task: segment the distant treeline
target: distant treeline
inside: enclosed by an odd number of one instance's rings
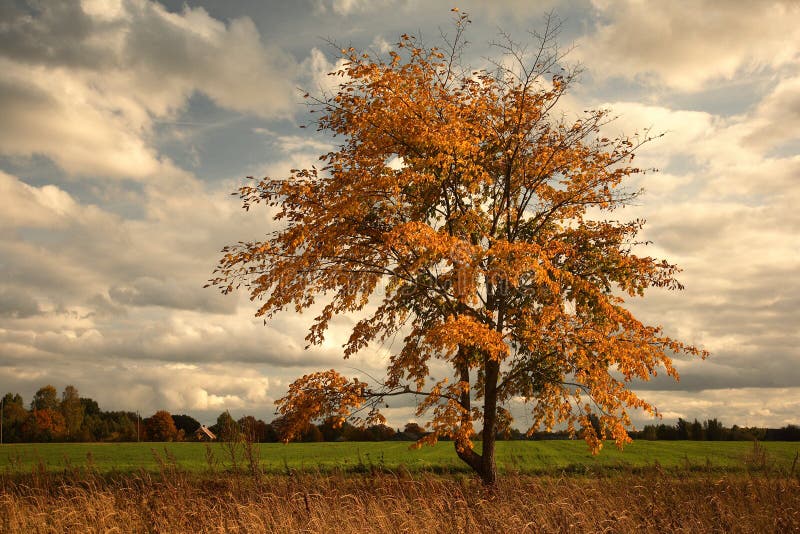
[[[97,402],[90,398],[80,397],[76,387],[67,386],[60,396],[52,385],[39,388],[27,408],[20,394],[7,393],[2,399],[2,442],[7,443],[21,442],[174,441],[193,441],[207,438],[206,434],[199,432],[200,422],[188,415],[173,415],[163,409],[143,419],[135,412],[101,410]],[[629,433],[634,439],[655,440],[749,440],[800,441],[800,427],[791,424],[778,429],[734,426],[727,428],[715,418],[702,422],[679,419],[675,425],[647,425],[642,430]],[[347,422],[337,426],[332,419],[316,424],[310,424],[297,440],[306,442],[416,440],[426,434],[425,429],[415,422],[407,423],[402,430],[383,425],[375,425],[364,428],[357,427]],[[281,419],[277,418],[268,423],[251,415],[235,420],[227,411],[220,414],[209,430],[221,441],[245,440],[255,442],[276,442],[281,440]],[[570,439],[568,432],[538,432],[529,437],[516,428],[507,428],[497,434],[500,440],[544,439]],[[593,417],[591,422],[599,428],[599,421]]]
[[[48,385],[39,389],[27,409],[21,395],[8,393],[2,398],[2,425],[3,439],[4,443],[21,442],[38,442],[71,441],[85,442],[98,441],[137,441],[137,422],[140,430],[143,426],[134,412],[102,411],[93,399],[80,397],[77,389],[72,386],[67,386],[60,397],[53,386]]]
[[[752,440],[767,441],[800,441],[800,427],[796,425],[788,425],[781,428],[742,427],[736,425],[727,427],[715,418],[700,422],[696,418],[692,423],[681,418],[675,425],[646,425],[641,431],[629,433],[633,439],[656,440],[681,440],[734,441]]]

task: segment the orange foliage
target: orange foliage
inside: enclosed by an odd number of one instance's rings
[[[23,434],[28,440],[35,441],[57,441],[62,439],[66,434],[66,427],[65,420],[62,414],[54,409],[45,408],[43,409],[33,409],[28,417],[23,424],[22,429]]]
[[[172,417],[170,413],[164,410],[159,410],[152,416],[144,420],[145,431],[148,439],[152,441],[176,441],[178,433]]]
[[[677,379],[668,353],[706,354],[664,335],[659,327],[644,325],[625,308],[624,296],[640,296],[648,286],[680,290],[674,265],[632,252],[642,221],[622,222],[604,216],[637,196],[620,187],[626,177],[642,171],[630,165],[636,148],[649,139],[600,137],[608,111],[589,111],[572,123],[552,111],[576,74],[560,68],[549,25],[535,61],[529,65],[511,43],[502,50],[509,56],[493,71],[464,69],[459,62],[467,16],[457,13],[455,38],[445,49],[422,48],[413,36],[403,35],[387,60],[344,48],[340,90],[331,97],[311,101],[321,113],[317,126],[342,140],[339,148],[320,157],[320,168],[293,170],[288,178],[266,178],[239,189],[246,210],[259,203],[279,208],[275,219],[286,223],[264,241],[227,246],[211,283],[227,293],[244,284],[252,298],[263,301],[256,315],[268,317],[287,308],[306,310],[322,295],[326,303],[310,328],[308,343],[319,344],[333,315],[362,313],[370,298],[379,299],[377,310],[358,321],[344,347],[345,357],[400,332],[405,342],[389,360],[385,384],[376,389],[331,371],[301,377],[278,404],[291,436],[313,419],[334,416],[343,418],[390,395],[410,394],[420,397],[419,412],[432,411],[428,441],[454,436],[458,453],[490,483],[494,477],[493,436],[508,414],[501,406],[519,397],[532,403],[535,428],[566,424],[572,432],[579,424],[593,452],[600,450],[602,438],[611,437],[621,446],[628,440],[629,410],[657,411],[625,387],[633,379],[647,380],[661,368]],[[427,366],[434,357],[451,363],[456,380],[431,382]],[[472,451],[473,421],[484,420],[484,456]],[[594,432],[587,415],[600,412],[600,436]],[[386,283],[383,295],[376,293],[379,283]]]

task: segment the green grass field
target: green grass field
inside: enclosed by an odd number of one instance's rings
[[[698,469],[743,470],[766,467],[784,471],[792,470],[800,450],[799,442],[767,442],[759,444],[765,452],[765,457],[753,456],[754,446],[748,442],[636,441],[620,452],[609,442],[598,456],[591,456],[584,441],[498,442],[497,461],[500,471],[530,473],[565,470],[578,472],[598,468],[617,469],[659,467],[666,469]],[[96,443],[76,444],[61,443],[57,444],[7,444],[0,446],[0,473],[29,472],[42,469],[57,471],[88,468],[103,472],[159,471],[159,457],[187,471],[205,471],[209,469],[207,445],[199,443]],[[407,442],[344,442],[338,443],[258,444],[262,469],[269,472],[280,472],[289,469],[310,470],[361,470],[375,467],[416,471],[468,471],[456,456],[451,442],[440,442],[437,446],[411,450]],[[215,469],[229,469],[232,465],[230,454],[223,444],[212,444],[210,448]]]

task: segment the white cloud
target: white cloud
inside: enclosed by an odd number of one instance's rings
[[[348,78],[334,74],[340,70],[344,69],[346,61],[342,58],[338,58],[335,62],[330,61],[322,51],[315,47],[311,49],[309,56],[300,64],[299,70],[309,85],[308,90],[313,96],[326,95],[332,95],[338,92],[340,84],[345,82]]]
[[[317,12],[321,13],[332,12],[336,15],[341,16],[348,16],[370,11],[385,9],[389,9],[391,4],[395,3],[397,0],[317,0],[315,6]]]
[[[652,137],[661,135],[645,145],[638,151],[634,162],[635,166],[645,169],[655,169],[665,170],[673,159],[681,160],[685,166],[688,157],[696,147],[705,143],[717,133],[719,120],[709,113],[699,111],[675,110],[661,106],[649,105],[636,102],[611,102],[600,104],[599,108],[610,109],[612,117],[618,117],[603,128],[603,133],[609,137],[626,136],[637,136],[641,140],[648,136]],[[666,192],[664,188],[669,188],[669,181],[666,177],[649,175],[642,177],[633,177],[636,183],[643,183],[648,190],[652,190],[650,184],[657,183],[656,188],[661,192]]]
[[[144,178],[160,172],[160,158],[151,141],[153,119],[171,117],[181,109],[194,92],[204,93],[220,107],[270,118],[288,117],[295,109],[294,60],[276,47],[264,44],[253,22],[245,17],[225,23],[212,18],[204,9],[185,7],[181,13],[169,13],[161,5],[145,0],[131,0],[111,10],[100,9],[96,3],[87,4],[86,12],[76,3],[44,4],[37,19],[21,15],[5,23],[0,31],[0,72],[0,114],[5,118],[0,126],[0,155],[46,155],[69,173],[110,177]]]
[[[718,2],[713,0],[694,1],[650,2],[627,0],[598,0],[593,2],[599,17],[593,33],[581,39],[575,53],[576,57],[588,65],[596,76],[619,76],[642,81],[655,87],[662,84],[685,91],[702,90],[709,82],[735,79],[767,68],[776,69],[797,62],[800,48],[800,4],[789,0],[754,3],[747,1]]]
[[[281,134],[274,132],[264,128],[257,128],[253,131],[268,138],[271,142],[275,143],[282,152],[290,156],[295,156],[302,153],[317,154],[317,157],[321,154],[331,151],[335,146],[328,141],[325,141],[308,136]]]
[[[150,175],[158,169],[159,163],[155,151],[148,146],[144,138],[149,124],[141,109],[131,105],[127,95],[115,96],[99,90],[89,81],[64,71],[16,63],[0,59],[0,68],[5,73],[0,82],[0,113],[4,118],[0,131],[0,153],[8,155],[46,155],[68,172],[78,174],[100,174],[111,177],[123,176],[138,177]]]
[[[649,324],[662,324],[667,334],[710,350],[713,356],[707,361],[677,361],[683,380],[677,385],[662,376],[646,386],[643,396],[650,401],[651,390],[666,390],[655,405],[685,417],[723,416],[728,423],[744,423],[730,410],[720,409],[717,402],[702,410],[688,402],[685,390],[694,391],[699,400],[717,396],[708,391],[719,388],[786,387],[798,382],[797,357],[800,290],[796,273],[800,268],[800,219],[796,207],[799,198],[800,157],[793,155],[777,156],[769,153],[770,145],[752,142],[753,134],[780,119],[770,113],[777,95],[791,94],[791,84],[781,84],[762,102],[743,114],[720,117],[707,112],[679,110],[620,101],[607,105],[621,118],[610,126],[610,134],[626,133],[652,126],[655,132],[666,131],[666,135],[643,148],[634,162],[639,166],[665,168],[669,172],[636,176],[632,184],[645,187],[645,193],[635,204],[613,214],[613,218],[643,218],[648,220],[641,237],[655,244],[637,250],[642,254],[670,260],[685,269],[678,277],[686,286],[685,292],[651,291],[643,300],[632,299],[629,303],[636,315]],[[758,424],[784,425],[789,416],[785,413],[779,418],[777,413],[760,419]],[[749,397],[741,402],[761,406],[758,396]],[[764,395],[774,399],[772,389],[763,388]]]
[[[216,20],[199,6],[174,13],[145,0],[86,2],[43,3],[28,16],[16,17],[12,7],[0,30],[0,156],[44,155],[73,176],[35,172],[16,156],[0,174],[0,386],[28,395],[49,381],[60,387],[72,382],[106,408],[181,411],[212,417],[227,408],[271,418],[272,402],[293,378],[318,367],[336,367],[369,381],[349,364],[376,376],[394,346],[373,348],[352,362],[341,362],[341,347],[354,318],[337,317],[324,344],[304,353],[304,337],[315,313],[279,315],[265,326],[251,315],[257,307],[243,295],[223,297],[203,287],[225,243],[261,238],[274,227],[267,209],[244,213],[229,193],[237,183],[202,182],[164,157],[166,144],[235,143],[244,135],[263,134],[269,157],[245,163],[254,175],[285,176],[290,168],[309,167],[332,146],[320,136],[298,134],[289,121],[261,121],[288,117],[298,96],[293,84],[335,93],[339,79],[326,74],[343,66],[320,49],[287,44],[304,61],[297,63],[277,49],[272,34],[260,34],[250,19]],[[642,388],[642,396],[677,417],[720,417],[727,423],[781,425],[795,417],[780,395],[796,396],[799,293],[797,282],[800,223],[800,156],[792,152],[800,121],[797,116],[796,29],[787,27],[793,7],[775,2],[738,19],[749,8],[742,3],[700,4],[693,17],[685,17],[688,3],[640,4],[611,1],[596,6],[603,19],[580,48],[590,70],[633,78],[625,93],[607,105],[622,117],[606,133],[629,133],[649,127],[668,134],[642,150],[634,163],[663,170],[636,179],[647,191],[637,204],[611,216],[648,218],[643,237],[656,242],[644,252],[684,266],[685,293],[654,292],[632,305],[638,317],[666,327],[667,333],[713,350],[709,362],[678,362],[684,380],[676,385],[660,377]],[[703,100],[688,95],[696,109],[669,109],[662,89],[702,90],[711,83],[752,73],[773,80],[763,100],[720,116],[702,109]],[[418,17],[420,2],[408,1],[383,14],[365,12],[381,6],[357,2],[327,2],[327,10],[370,25],[359,45],[385,50],[383,35],[395,35],[397,13]],[[198,91],[216,104],[213,120],[224,127],[166,139],[153,124],[173,120]],[[466,4],[475,21],[530,17],[530,5]],[[568,96],[561,107],[570,118],[586,106]],[[411,400],[391,410],[396,425],[407,419]],[[437,377],[449,373],[443,365],[434,367]],[[486,24],[477,33],[495,34]]]
[[[27,227],[46,227],[55,225],[75,209],[75,202],[70,195],[57,187],[52,185],[47,185],[40,188],[28,186],[16,178],[0,170],[0,197],[3,201],[3,205],[0,211],[0,226],[7,231],[12,228]]]
[[[122,0],[81,0],[80,4],[83,11],[93,17],[103,20],[112,20],[124,17],[125,12]]]
[[[189,175],[175,169],[160,182],[147,187],[142,198],[145,218],[124,219],[94,206],[82,204],[56,186],[30,187],[9,174],[0,172],[0,193],[10,209],[0,210],[0,274],[0,351],[6,361],[22,365],[64,358],[88,358],[101,366],[107,357],[189,363],[216,361],[264,363],[285,366],[338,362],[342,352],[338,344],[328,344],[303,355],[303,340],[312,316],[282,316],[264,328],[244,295],[222,297],[215,288],[202,289],[217,260],[221,246],[248,235],[259,236],[269,229],[268,219],[246,214],[235,200],[217,190],[208,191]],[[47,231],[27,233],[40,227]]]
[[[697,419],[701,421],[715,417],[725,425],[778,427],[797,423],[796,414],[800,404],[797,400],[800,393],[800,388],[794,387],[785,388],[731,388],[695,391],[689,393],[676,391],[653,391],[641,392],[642,396],[663,410],[665,419],[674,421],[679,417],[690,420]],[[637,426],[650,423],[644,420]]]
[[[133,67],[133,81],[143,89],[161,97],[161,107],[150,106],[160,111],[168,109],[176,93],[182,97],[188,96],[192,91],[200,91],[206,94],[221,106],[238,111],[250,112],[266,117],[286,117],[294,105],[294,92],[293,84],[294,64],[291,58],[276,47],[264,44],[252,20],[248,18],[234,19],[226,24],[209,16],[205,9],[185,7],[181,14],[169,13],[157,4],[139,0],[129,12],[132,18],[126,39],[125,67]]]
[[[754,113],[754,123],[744,139],[748,144],[752,144],[759,148],[770,148],[779,146],[784,143],[800,140],[800,75],[779,81],[771,92],[758,105]]]

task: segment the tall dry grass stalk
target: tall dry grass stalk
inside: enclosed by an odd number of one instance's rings
[[[65,475],[36,474],[0,477],[0,532],[453,532],[739,532],[800,532],[800,485],[795,477],[695,474],[689,477],[678,477],[657,472],[599,477],[503,476],[494,490],[485,490],[478,481],[467,477],[399,474],[322,474],[264,475],[257,478],[243,474],[191,475],[170,469],[161,473],[106,477],[76,471]]]

